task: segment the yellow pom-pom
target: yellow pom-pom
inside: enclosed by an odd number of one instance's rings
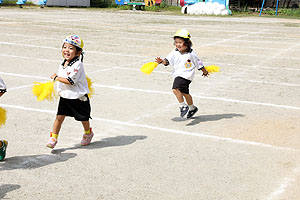
[[[0,127],[3,125],[5,125],[6,119],[6,110],[1,107],[0,108]]]
[[[154,69],[158,66],[158,63],[154,62],[150,62],[145,64],[144,64],[141,69],[141,71],[149,75],[150,74],[151,74]]]
[[[92,87],[92,83],[93,83],[91,79],[87,76],[86,75],[87,83],[88,83],[88,87],[89,91],[90,91],[88,95],[90,99],[90,97],[94,94],[94,88]]]
[[[49,81],[44,83],[34,82],[34,85],[32,89],[33,94],[37,97],[37,101],[40,101],[47,100],[51,102],[56,98],[56,93],[54,87],[54,83],[53,81]]]
[[[220,68],[218,66],[214,65],[209,65],[211,66],[205,66],[205,68],[209,73],[218,72],[220,71]]]

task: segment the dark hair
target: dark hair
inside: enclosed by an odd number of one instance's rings
[[[75,46],[78,53],[80,50],[81,54],[81,62],[83,62],[83,53],[84,55],[82,48]]]
[[[184,42],[184,44],[187,48],[187,52],[189,52],[191,50],[192,44],[191,40],[188,38],[186,38],[175,36],[174,39],[175,40],[176,38],[179,38],[183,40]],[[174,46],[175,45],[175,41],[174,42]]]

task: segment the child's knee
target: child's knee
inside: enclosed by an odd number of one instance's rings
[[[173,93],[176,94],[180,93],[179,89],[175,88],[176,89],[172,89]]]
[[[56,121],[60,122],[61,124],[64,120],[65,116],[59,115],[56,116]]]

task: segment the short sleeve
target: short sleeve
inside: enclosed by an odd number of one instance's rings
[[[169,55],[164,59],[167,59],[168,63],[172,65],[174,65],[174,56],[175,50],[173,50],[173,51],[169,53]]]
[[[0,93],[5,93],[7,88],[6,87],[5,83],[4,82],[0,76]]]
[[[195,67],[199,70],[204,66],[203,63],[203,62],[193,50],[193,60]]]

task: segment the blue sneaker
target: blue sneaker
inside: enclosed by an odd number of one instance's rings
[[[187,106],[183,106],[181,107],[180,108],[180,117],[182,117],[182,118],[186,115],[189,110],[189,107]]]

